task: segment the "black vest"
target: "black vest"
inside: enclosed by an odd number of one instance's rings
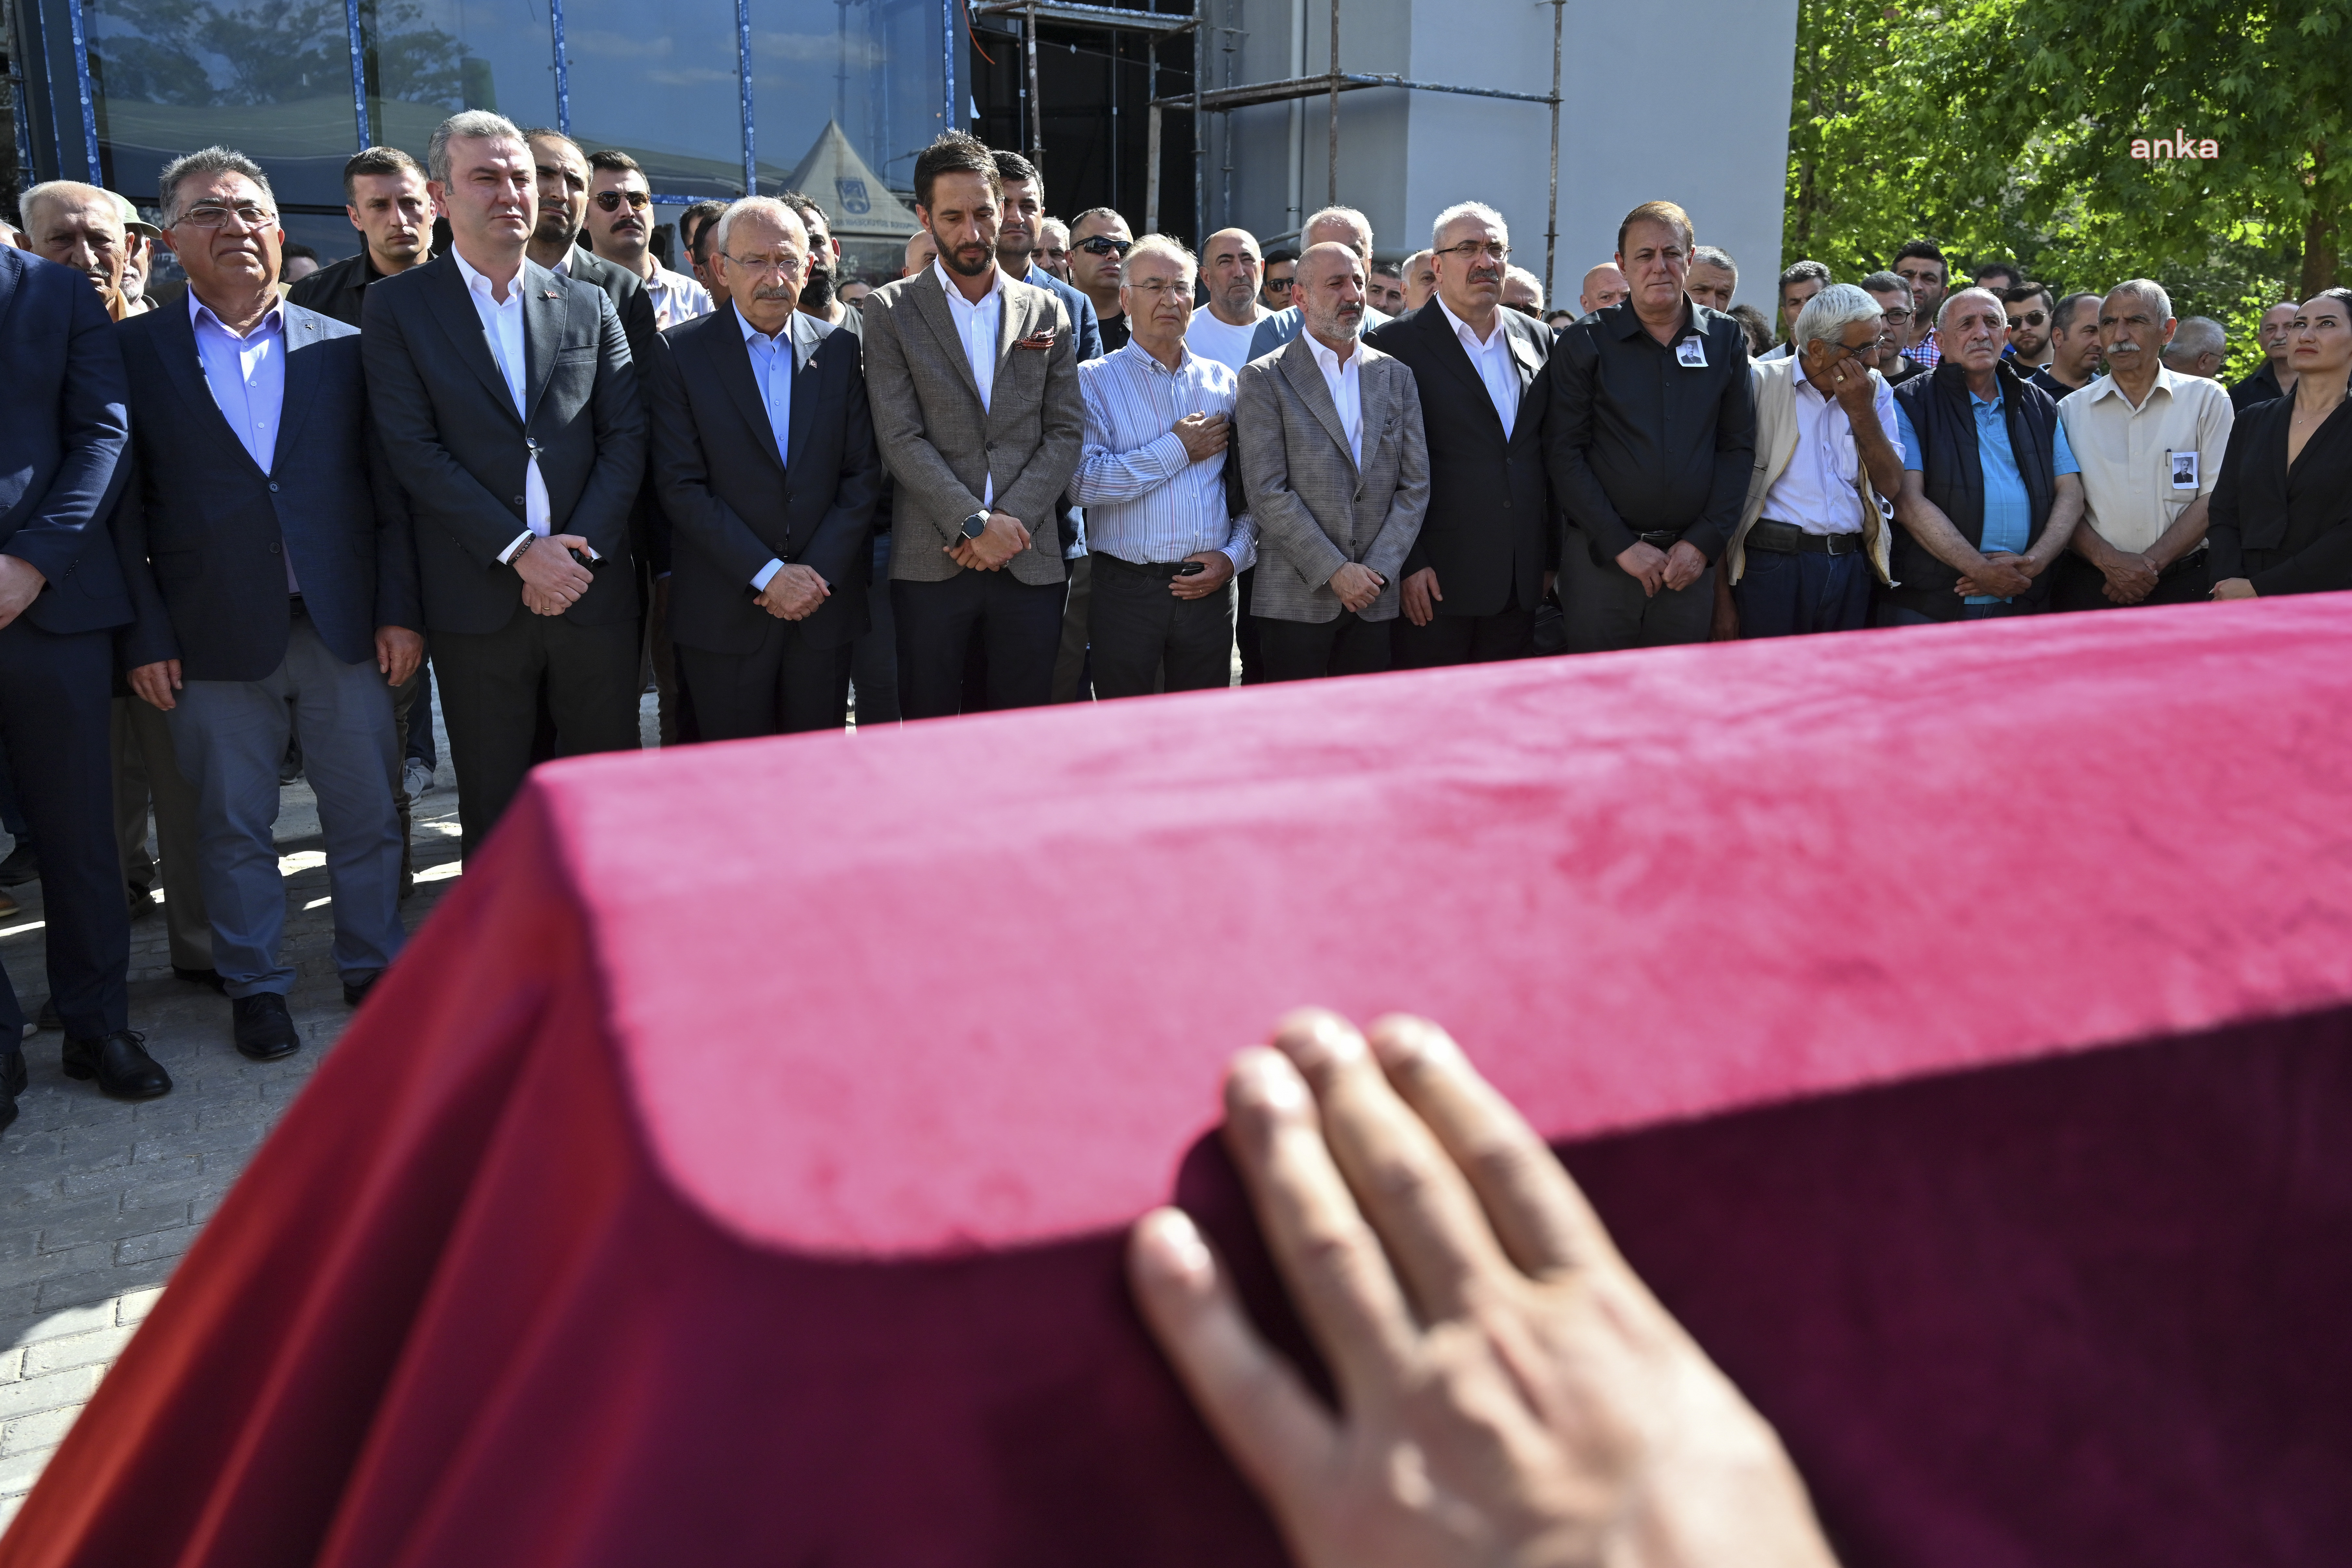
[[[1923,487],[1926,498],[1942,511],[1971,546],[1982,548],[1985,494],[1972,399],[1962,367],[1947,359],[1932,372],[1895,389],[1895,396],[1925,449]],[[2010,444],[2030,500],[2029,547],[2042,537],[2054,500],[2057,405],[2045,392],[2019,377],[2005,360],[1995,367]],[[1964,600],[1953,591],[1960,574],[1934,556],[1904,528],[1895,531],[1891,565],[1897,586],[1886,592],[1885,600],[1939,620],[1960,619]],[[2044,573],[2022,599],[2037,609],[2049,599],[2051,576]]]

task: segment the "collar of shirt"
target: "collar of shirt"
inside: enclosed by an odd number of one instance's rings
[[[523,268],[519,264],[515,277],[508,283],[508,296],[505,301],[498,300],[488,278],[472,266],[453,245],[450,254],[469,290],[488,300],[493,308],[503,309],[520,303],[524,285]]]
[[[2164,393],[2168,399],[2177,395],[2176,387],[2189,378],[2159,363],[2155,378],[2147,395],[2133,412],[2144,411],[2154,404],[2158,393]],[[2111,374],[2095,380],[2085,390],[2092,404],[2111,396],[2129,402]]]
[[[982,309],[1002,299],[1004,291],[1005,278],[1000,267],[992,267],[989,270],[990,288],[987,293],[978,301],[970,300],[962,293],[953,279],[935,256],[933,264],[934,274],[951,306],[960,306],[968,310]]]
[[[1328,376],[1343,376],[1352,374],[1362,361],[1362,347],[1360,339],[1357,340],[1347,359],[1343,362],[1335,352],[1311,333],[1302,332],[1319,366]]]
[[[1613,328],[1614,335],[1622,340],[1629,340],[1638,335],[1649,337],[1654,342],[1658,341],[1639,316],[1629,300],[1609,309],[1620,312],[1620,317]],[[1676,342],[1694,335],[1706,336],[1706,327],[1698,319],[1696,304],[1685,295],[1680,321],[1675,332],[1659,346],[1670,352]]]
[[[186,294],[192,325],[201,328],[207,324],[241,342],[248,342],[255,336],[283,332],[284,301],[282,296],[271,305],[253,329],[241,335],[228,328],[201,301],[192,289]]]
[[[1196,357],[1187,343],[1179,343],[1180,359],[1178,365],[1172,370],[1131,338],[1115,353],[1134,357],[1147,374],[1156,374],[1183,378],[1193,368]]]
[[[1362,464],[1362,415],[1360,368],[1365,353],[1360,340],[1344,362],[1312,333],[1302,332],[1330,393],[1358,467]]]
[[[1475,354],[1500,346],[1507,353],[1507,330],[1500,318],[1500,306],[1487,338],[1482,342],[1469,324],[1453,311],[1441,296],[1433,294],[1432,299],[1437,302],[1445,318],[1466,350]]]
[[[738,303],[730,301],[730,308],[737,320],[744,339],[747,342],[755,338],[765,340],[782,346],[790,341],[793,317],[789,316],[775,334],[762,332],[748,321]]]

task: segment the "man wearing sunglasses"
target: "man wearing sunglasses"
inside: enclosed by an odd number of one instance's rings
[[[1278,247],[1265,254],[1258,300],[1270,313],[1286,310],[1292,304],[1298,252],[1289,247]]]
[[[2022,375],[2050,363],[2053,356],[2052,326],[2054,312],[2053,296],[2045,284],[2021,282],[2002,294],[2007,318],[2010,358]]]
[[[1108,354],[1124,346],[1131,336],[1120,294],[1125,258],[1133,242],[1131,233],[1122,216],[1106,206],[1078,214],[1071,222],[1071,281],[1088,297],[1096,310],[1103,353]]]
[[[585,219],[588,242],[595,254],[639,278],[653,300],[657,322],[662,330],[711,312],[714,307],[710,293],[690,276],[663,266],[649,248],[654,219],[649,183],[641,166],[627,153],[608,148],[590,155],[591,182]]]

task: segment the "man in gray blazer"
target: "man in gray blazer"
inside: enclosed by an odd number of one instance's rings
[[[1303,246],[1309,247],[1333,241],[1349,247],[1368,268],[1372,259],[1373,236],[1368,218],[1357,209],[1335,206],[1323,209],[1310,216],[1301,232]],[[1248,349],[1249,360],[1257,360],[1287,345],[1300,335],[1305,321],[1297,274],[1294,273],[1292,304],[1260,320]],[[1368,332],[1394,319],[1367,303],[1362,312],[1361,330]]]
[[[623,323],[604,291],[543,268],[523,254],[537,215],[534,163],[519,129],[488,110],[467,110],[442,122],[429,144],[430,190],[452,223],[453,248],[431,263],[371,286],[364,296],[362,347],[372,415],[412,506],[421,594],[457,781],[466,858],[472,858],[530,768],[543,700],[559,756],[637,746],[638,605],[630,531],[646,456],[647,423]]]
[[[866,301],[865,374],[877,445],[897,483],[891,572],[902,713],[910,720],[961,711],[966,658],[974,636],[984,637],[991,710],[1049,702],[1066,585],[1057,505],[1081,458],[1084,416],[1071,321],[1053,292],[1004,276],[994,255],[1002,184],[992,153],[974,137],[945,133],[916,159],[917,215],[938,248],[932,266],[882,288]]]
[[[1240,374],[1234,428],[1249,511],[1261,531],[1253,608],[1267,680],[1381,671],[1391,667],[1391,623],[1400,612],[1397,579],[1419,533],[1429,500],[1430,478],[1421,400],[1412,373],[1402,363],[1360,342],[1365,308],[1366,264],[1352,247],[1337,242],[1314,245],[1299,258],[1295,292],[1301,300],[1306,330],[1278,354],[1247,363]]]

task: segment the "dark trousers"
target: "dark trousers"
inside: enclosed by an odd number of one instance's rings
[[[1089,677],[1088,645],[1090,603],[1094,575],[1092,556],[1083,555],[1065,560],[1068,575],[1062,628],[1053,676],[1052,700],[1057,703],[1088,700],[1095,695]]]
[[[1596,562],[1586,533],[1572,528],[1567,531],[1563,548],[1560,589],[1569,653],[1585,653],[1706,642],[1711,637],[1716,566],[1711,565],[1684,590],[1661,587],[1654,595],[1645,594],[1643,584],[1612,561]]]
[[[1196,599],[1181,599],[1171,592],[1172,574],[1165,569],[1139,567],[1115,557],[1095,553],[1087,635],[1092,648],[1094,694],[1101,700],[1149,695],[1154,692],[1223,689],[1231,683],[1236,595],[1231,581],[1219,592]]]
[[[868,596],[869,630],[853,641],[852,677],[856,722],[860,727],[898,722],[901,719],[897,668],[896,632],[889,574],[892,534],[884,531],[873,539]]]
[[[1504,609],[1488,616],[1446,615],[1440,610],[1426,626],[1414,626],[1402,612],[1392,623],[1393,664],[1396,668],[1421,668],[1517,659],[1532,653],[1533,610],[1519,606],[1515,585]]]
[[[1747,552],[1742,577],[1731,589],[1743,639],[1861,629],[1867,625],[1874,574],[1861,551],[1834,556],[1816,552],[1791,552],[1759,550],[1751,545]]]
[[[128,1028],[126,984],[130,933],[112,811],[110,689],[113,638],[108,630],[54,636],[20,618],[0,629],[0,732],[5,738],[15,796],[39,845],[49,993],[69,1037],[89,1039]],[[24,1017],[13,987],[0,973],[0,1057],[19,1050]]]
[[[992,711],[1049,703],[1066,595],[1066,583],[1024,584],[1007,571],[962,571],[939,583],[894,580],[890,584],[897,632],[900,706],[905,720],[950,716],[964,710],[966,657],[975,638],[982,643],[987,661],[987,709]]]
[[[2037,613],[2037,607],[2021,600],[1962,605],[1959,619],[1964,622],[2008,618]],[[1878,610],[1877,624],[1882,628],[1944,624],[1922,612],[1892,603],[1882,603]]]
[[[543,743],[548,755],[566,756],[638,748],[640,624],[635,616],[605,625],[578,626],[563,616],[543,616],[519,606],[506,626],[487,635],[434,631],[432,643],[453,770],[457,781],[464,857],[470,861],[519,790],[534,760],[543,706],[550,731]]]
[[[1320,623],[1296,622],[1264,616],[1256,617],[1265,681],[1271,682],[1384,672],[1392,667],[1392,639],[1388,622],[1367,622],[1353,612],[1344,610],[1331,621]]]
[[[764,616],[760,647],[749,654],[716,652],[682,644],[676,647],[678,668],[705,742],[714,742],[842,728],[845,711],[852,656],[851,642],[820,647],[810,643],[803,624]]]
[[[1258,635],[1258,623],[1251,609],[1255,574],[1255,565],[1237,575],[1236,647],[1238,651],[1244,686],[1262,683],[1265,679]]]
[[[2088,561],[2070,551],[2060,555],[2051,567],[2053,580],[2050,609],[2064,612],[2123,607],[2105,596],[2105,575]],[[2141,604],[2152,605],[2202,602],[2210,598],[2210,582],[2208,552],[2200,549],[2176,562],[2160,574],[2157,586]]]

